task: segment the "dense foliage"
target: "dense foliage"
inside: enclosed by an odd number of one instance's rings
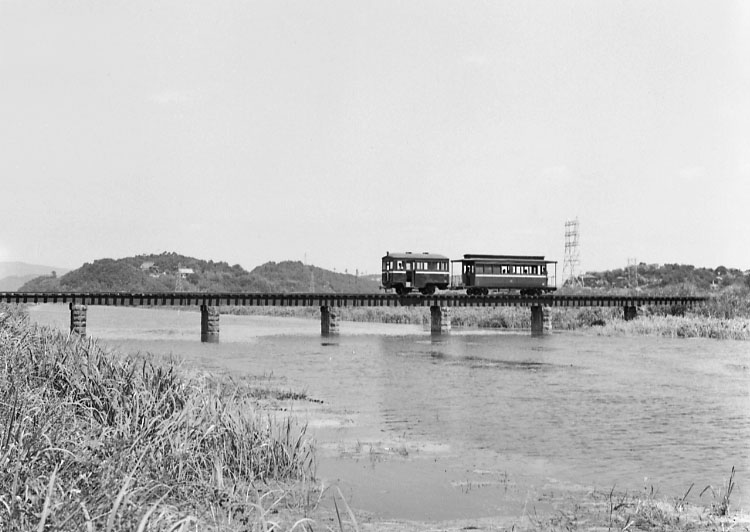
[[[587,273],[584,278],[585,286],[594,288],[609,289],[637,288],[650,293],[659,292],[665,293],[684,294],[714,291],[733,286],[745,286],[750,287],[750,276],[738,269],[721,266],[714,269],[696,267],[691,265],[669,264],[660,265],[656,264],[647,264],[642,262],[636,266],[629,268]]]
[[[60,277],[42,276],[27,283],[19,289],[28,292],[58,291],[67,292],[161,292],[184,291],[211,292],[278,293],[302,292],[347,293],[373,293],[379,290],[379,282],[349,274],[341,274],[304,264],[298,261],[270,262],[260,266],[249,272],[237,264],[232,266],[225,262],[206,261],[173,253],[166,252],[158,255],[142,255],[117,259],[102,259],[89,263]],[[193,273],[183,273],[189,269]]]
[[[273,487],[311,479],[314,453],[303,428],[290,418],[276,421],[260,407],[250,383],[190,373],[170,363],[161,364],[149,358],[124,357],[103,351],[95,342],[32,326],[19,308],[0,305],[0,531],[50,530],[268,530],[264,519],[270,504],[277,510],[287,496],[280,497]]]

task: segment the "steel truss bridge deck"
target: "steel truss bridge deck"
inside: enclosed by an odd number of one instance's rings
[[[136,306],[290,306],[295,307],[308,306],[331,307],[395,307],[404,306],[443,307],[484,307],[505,306],[528,307],[594,307],[691,306],[704,302],[706,297],[617,296],[599,295],[557,295],[525,296],[510,294],[495,294],[484,296],[473,296],[451,293],[426,296],[418,295],[375,294],[269,293],[208,293],[186,292],[162,293],[48,293],[0,292],[0,302],[21,304],[54,303],[71,303],[77,305]]]

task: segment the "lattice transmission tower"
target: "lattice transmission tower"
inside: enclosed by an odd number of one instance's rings
[[[638,266],[636,258],[628,258],[628,264],[627,268],[628,276],[628,283],[631,288],[635,287],[636,289],[638,286]]]
[[[575,287],[584,285],[578,273],[578,269],[580,264],[579,235],[579,222],[577,217],[573,220],[565,221],[565,251],[563,269],[563,286]]]

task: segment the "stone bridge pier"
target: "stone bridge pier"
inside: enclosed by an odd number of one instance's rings
[[[532,335],[543,335],[547,331],[551,331],[550,307],[538,305],[533,305],[531,308],[531,331]]]
[[[339,330],[338,316],[332,312],[331,307],[327,306],[320,306],[321,316],[321,335],[325,337],[338,334]]]
[[[70,303],[69,305],[70,313],[70,333],[76,334],[82,338],[86,338],[87,309],[86,305]]]
[[[430,306],[431,322],[431,334],[442,334],[451,330],[450,307]]]
[[[208,343],[219,343],[220,321],[220,315],[218,307],[205,305],[201,305],[201,342]]]

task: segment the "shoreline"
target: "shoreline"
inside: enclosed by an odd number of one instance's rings
[[[713,502],[701,506],[658,497],[653,493],[628,494],[604,490],[551,490],[531,502],[521,516],[500,515],[439,521],[384,519],[349,506],[345,497],[336,486],[326,487],[305,478],[270,480],[263,483],[266,491],[238,498],[236,488],[248,488],[246,481],[238,482],[208,462],[194,500],[176,499],[156,487],[149,495],[130,489],[130,483],[144,485],[133,473],[138,458],[123,461],[120,456],[123,448],[110,441],[108,431],[88,433],[82,426],[63,436],[66,442],[52,439],[70,428],[47,423],[37,437],[69,451],[48,462],[33,462],[39,468],[24,484],[36,496],[26,500],[26,522],[36,529],[38,522],[59,523],[65,519],[64,511],[79,511],[78,519],[62,530],[74,530],[93,523],[92,517],[84,518],[77,507],[63,504],[68,496],[92,508],[99,506],[98,520],[112,516],[113,522],[132,524],[132,528],[156,518],[155,529],[169,529],[168,523],[182,523],[194,529],[244,530],[249,523],[259,530],[305,530],[304,522],[314,529],[412,532],[434,530],[624,530],[722,530],[738,526],[747,529],[750,523],[745,513],[733,511],[729,492],[725,510],[721,509],[723,487],[717,487]],[[94,367],[105,367],[124,358],[116,353],[99,353],[95,340],[82,341],[27,324],[12,323],[6,308],[0,307],[0,339],[4,358],[11,353],[30,364],[5,364],[14,374],[0,372],[0,380],[4,385],[23,375],[38,377],[45,364],[55,363],[45,369],[71,376],[66,365],[76,356],[98,361]],[[233,414],[262,421],[280,417],[281,425],[273,423],[271,434],[281,435],[295,424],[284,420],[305,410],[320,410],[313,400],[290,392],[262,394],[270,384],[254,381],[252,376],[217,376],[210,379],[210,386],[192,389],[214,391],[198,398],[229,405],[242,396],[253,400],[241,403],[251,409]],[[64,463],[83,463],[90,459],[92,478],[101,478],[102,492],[84,490],[84,495],[74,495],[81,488],[73,482],[51,491],[48,486],[56,485],[66,472]],[[165,360],[150,359],[129,367],[137,369],[148,362],[153,372],[148,375],[191,380],[204,379],[188,368],[171,365]],[[78,401],[60,401],[51,393],[38,407],[73,420],[77,412],[66,410]],[[10,494],[0,488],[0,526],[5,522],[4,508],[14,508]],[[145,426],[158,426],[164,413],[158,409],[145,410]],[[141,509],[114,505],[121,490],[139,503]],[[15,403],[5,398],[0,402],[0,419],[12,419]],[[98,377],[88,369],[93,389],[106,395],[92,397],[113,397],[111,385],[97,388]],[[222,440],[206,440],[208,455],[218,451]],[[148,431],[137,437],[144,438],[138,445],[149,445],[151,435]],[[80,452],[80,441],[86,442],[85,456],[69,456]],[[237,505],[249,506],[247,513],[237,513]],[[395,448],[392,459],[402,459],[402,454]],[[205,487],[213,489],[217,498],[204,492]],[[43,400],[30,390],[30,398]],[[205,425],[205,435],[215,430]],[[320,418],[330,417],[330,413],[319,413]],[[11,483],[1,483],[9,490]],[[111,470],[114,462],[119,469]]]
[[[731,318],[711,317],[693,313],[680,316],[663,315],[651,312],[644,312],[633,320],[624,320],[621,308],[561,309],[555,308],[550,312],[551,332],[577,332],[590,333],[602,336],[650,336],[670,338],[701,338],[745,341],[750,340],[750,318],[737,317]],[[475,308],[451,309],[451,321],[453,326],[516,332],[528,331],[531,327],[530,315],[527,308],[498,307],[493,309]],[[340,321],[348,322],[429,325],[429,312],[421,307],[367,308],[355,308],[341,307],[336,309]],[[319,312],[317,308],[235,307],[220,307],[221,314],[238,315],[254,315],[319,319]]]

